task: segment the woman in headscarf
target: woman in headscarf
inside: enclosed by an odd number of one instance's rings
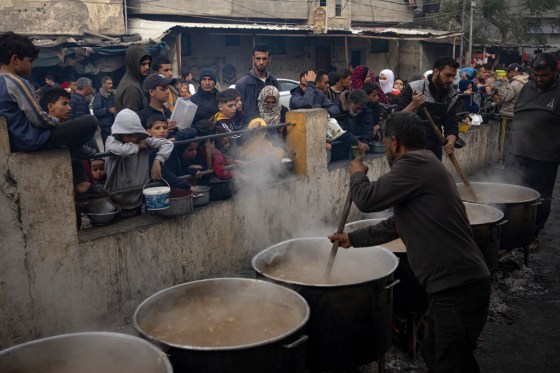
[[[353,70],[351,77],[352,81],[351,86],[352,89],[360,89],[362,88],[367,76],[368,76],[369,69],[363,65],[356,66]]]
[[[278,132],[270,131],[257,132],[250,137],[241,148],[240,153],[248,159],[262,158],[264,156],[270,156],[280,159],[285,155],[285,148],[283,142],[285,135],[285,127],[281,127]],[[272,85],[268,85],[263,88],[259,94],[258,99],[258,105],[260,117],[252,120],[248,125],[248,129],[270,126],[280,124],[285,122],[285,114],[288,110],[279,103],[280,95],[278,89]]]
[[[385,69],[380,72],[379,78],[379,82],[382,89],[384,93],[391,93],[393,89],[394,81],[394,75],[392,71],[388,69]]]
[[[278,89],[272,85],[268,85],[263,88],[259,94],[258,99],[258,105],[260,117],[269,125],[274,125],[286,122],[285,121],[285,114],[288,110],[279,103],[280,95]]]

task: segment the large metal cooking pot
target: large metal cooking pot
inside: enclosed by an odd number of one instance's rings
[[[395,272],[395,278],[400,280],[400,284],[394,288],[394,296],[393,309],[395,313],[401,314],[405,314],[409,312],[417,312],[421,313],[425,311],[427,307],[428,296],[424,287],[417,280],[409,265],[406,249],[401,239],[398,239],[386,244],[378,245],[393,252],[398,257],[399,262]],[[374,218],[354,222],[346,224],[345,231],[350,232],[377,224],[386,219],[380,218]]]
[[[217,278],[186,283],[163,290],[153,295],[140,304],[133,315],[133,324],[138,332],[161,347],[169,356],[176,372],[199,373],[280,372],[284,373],[305,372],[305,328],[310,312],[308,305],[300,295],[282,286],[258,280],[237,278]]]
[[[462,199],[469,202],[477,202],[493,206],[500,210],[504,213],[504,219],[509,221],[501,227],[500,246],[503,249],[510,249],[527,246],[533,241],[535,226],[537,207],[540,203],[536,201],[540,198],[540,194],[535,190],[517,185],[483,182],[473,182],[471,184],[478,198],[478,201],[474,201],[463,184],[456,184]]]
[[[170,362],[164,353],[155,346],[140,338],[123,334],[104,332],[85,332],[81,333],[65,334],[31,341],[0,351],[0,372],[7,373],[73,373],[77,372],[90,373],[120,373],[124,372],[151,373],[169,373],[173,372]]]
[[[494,271],[496,267],[498,258],[498,252],[500,249],[500,240],[502,228],[508,222],[504,219],[504,213],[496,208],[484,204],[464,202],[464,203],[476,244],[481,250],[484,256],[485,261],[489,271]]]
[[[339,249],[332,270],[331,276],[326,276],[325,272],[332,244],[327,238],[314,237],[287,240],[267,248],[253,257],[252,264],[258,276],[293,289],[302,295],[307,301],[311,309],[311,315],[307,328],[309,339],[307,350],[307,369],[314,371],[324,371],[343,370],[371,362],[380,357],[388,350],[391,340],[392,300],[393,273],[397,267],[398,260],[394,254],[384,248],[354,248],[347,250]]]

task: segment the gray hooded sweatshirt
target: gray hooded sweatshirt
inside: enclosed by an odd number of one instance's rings
[[[155,159],[159,160],[162,164],[168,159],[174,147],[173,143],[169,140],[149,137],[146,131],[141,124],[140,118],[136,113],[129,109],[124,109],[118,113],[111,128],[111,135],[107,138],[105,146],[106,151],[112,154],[106,159],[105,168],[107,179],[105,185],[105,189],[112,191],[142,185],[148,180],[150,171],[149,164],[150,149],[142,151],[136,143],[124,143],[115,138],[114,135],[123,134],[139,134],[146,138],[146,143],[149,148],[158,150]],[[131,209],[136,208],[142,204],[142,191],[138,191],[111,197],[124,209]]]

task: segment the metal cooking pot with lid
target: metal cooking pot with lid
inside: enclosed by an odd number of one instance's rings
[[[120,373],[124,372],[147,373],[173,373],[172,367],[166,355],[155,346],[140,338],[124,334],[104,332],[85,332],[81,333],[65,334],[31,341],[0,351],[0,372],[7,373],[11,372],[26,373],[73,373],[77,372],[86,373]]]
[[[328,371],[352,368],[371,362],[380,357],[389,349],[391,339],[392,300],[393,274],[399,262],[394,254],[384,248],[352,248],[348,250],[338,250],[330,278],[325,273],[332,243],[326,238],[313,237],[293,239],[281,242],[262,251],[253,257],[252,264],[259,277],[293,289],[303,296],[309,304],[311,314],[307,327],[309,338],[307,350],[307,369],[315,371]]]
[[[469,202],[477,202],[490,205],[500,210],[504,213],[504,219],[508,221],[502,227],[500,238],[500,247],[503,249],[511,249],[521,247],[525,247],[533,241],[535,226],[537,207],[540,203],[539,201],[540,195],[537,191],[529,188],[515,185],[507,184],[483,182],[473,182],[471,184],[478,197],[479,201],[473,201],[464,184],[458,183],[457,188],[462,199]]]
[[[269,372],[305,372],[305,328],[310,312],[308,305],[300,295],[286,288],[270,283],[253,279],[231,278],[217,278],[186,283],[163,290],[153,295],[140,304],[133,315],[133,325],[141,335],[160,346],[169,356],[176,371],[208,373]]]

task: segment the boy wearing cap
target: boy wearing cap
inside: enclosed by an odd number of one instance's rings
[[[147,122],[148,118],[156,114],[164,116],[168,121],[168,129],[172,132],[176,124],[175,120],[172,122],[169,120],[171,116],[171,111],[163,105],[169,101],[169,92],[170,94],[169,84],[173,83],[174,79],[165,77],[164,75],[154,73],[147,77],[144,82],[144,89],[149,97],[149,105],[138,113],[143,127],[147,129]]]

